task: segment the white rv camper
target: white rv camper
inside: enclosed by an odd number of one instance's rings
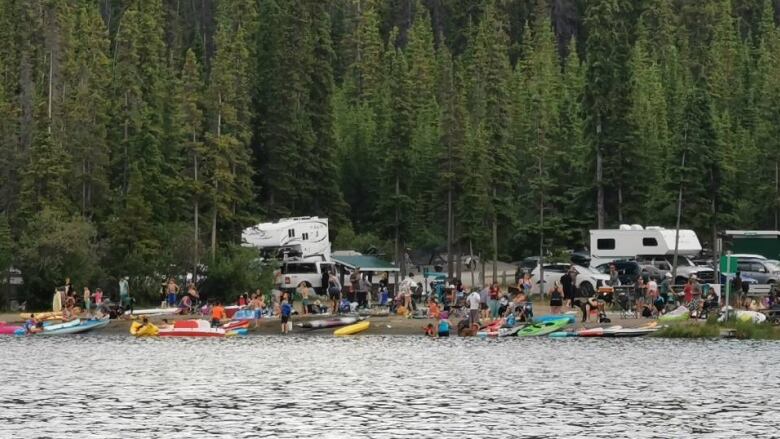
[[[302,261],[331,261],[331,248],[328,229],[328,219],[316,217],[295,217],[293,218],[283,218],[275,222],[261,223],[244,230],[242,234],[243,245],[260,249],[269,256],[281,259],[295,258]]]
[[[275,222],[262,223],[246,229],[242,232],[242,242],[244,246],[258,248],[263,258],[281,260],[281,265],[275,282],[282,290],[292,293],[301,282],[306,282],[317,290],[321,295],[324,291],[322,281],[324,274],[335,270],[331,257],[331,245],[329,240],[328,219],[316,217],[296,217],[292,218],[283,218]]]
[[[621,259],[632,259],[642,255],[673,255],[675,248],[675,230],[649,226],[644,228],[640,225],[621,225],[619,229],[604,229],[590,230],[590,238],[591,266],[595,266]],[[694,256],[701,252],[702,248],[697,236],[693,230],[679,229],[678,254],[684,256]]]

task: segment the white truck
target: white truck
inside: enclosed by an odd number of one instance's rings
[[[258,248],[263,259],[272,259],[280,261],[281,266],[276,278],[276,283],[285,291],[292,292],[303,280],[315,288],[319,294],[323,294],[323,274],[335,269],[335,265],[331,259],[331,245],[329,239],[328,218],[307,217],[282,218],[275,222],[260,223],[244,230],[242,234],[242,242],[244,246]]]
[[[676,230],[659,227],[643,227],[637,224],[629,225],[624,224],[617,229],[602,229],[590,230],[590,247],[591,257],[590,266],[599,267],[617,260],[636,260],[643,268],[643,272],[657,277],[659,273],[676,271],[675,284],[683,283],[692,275],[696,275],[702,283],[714,283],[714,270],[708,267],[699,267],[689,260],[701,252],[702,248],[695,231],[686,229],[680,229],[677,241],[677,248],[678,258],[676,270],[672,270],[673,257],[675,250]]]

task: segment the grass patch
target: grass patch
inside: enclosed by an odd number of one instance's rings
[[[718,324],[691,322],[693,321],[682,322],[674,323],[652,334],[659,337],[674,338],[719,338],[721,328]]]
[[[700,338],[719,338],[722,330],[735,330],[735,338],[750,340],[780,340],[780,328],[767,323],[757,324],[750,322],[733,321],[720,323],[712,319],[705,322],[689,321],[674,323],[656,332],[654,335],[659,337],[674,338],[687,338],[691,339]]]

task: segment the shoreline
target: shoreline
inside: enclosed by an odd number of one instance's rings
[[[372,325],[358,335],[424,336],[424,326],[438,321],[433,319],[410,319],[396,315],[366,317]],[[669,323],[666,328],[651,336],[666,338],[718,338],[719,331],[714,330],[715,326],[702,320],[689,320],[680,322]],[[581,315],[578,310],[575,323],[566,327],[567,330],[576,330],[619,325],[625,328],[636,328],[658,320],[650,318],[640,317],[620,318],[620,313],[608,311],[609,323],[599,323],[594,319],[581,323]],[[336,328],[324,329],[306,329],[295,326],[299,323],[311,320],[333,318],[331,314],[299,315],[292,316],[293,330],[289,333],[300,336],[331,336]],[[280,319],[276,317],[257,320],[257,326],[251,321],[247,336],[281,335]],[[108,326],[92,332],[90,334],[117,335],[126,335],[131,338],[129,331],[133,319],[124,317],[112,320]],[[164,319],[169,321],[179,320],[202,319],[206,320],[207,316],[193,315],[150,315],[148,320],[154,324],[162,324]],[[732,325],[721,325],[717,327],[726,331],[737,331],[737,338],[751,338],[752,331],[739,330]],[[23,323],[20,313],[1,313],[0,320],[9,323]],[[534,315],[540,316],[549,314],[549,306],[534,303]],[[771,329],[767,331],[760,331],[760,335],[776,334],[776,336],[758,338],[765,339],[780,338],[780,328]],[[460,318],[450,318],[451,325],[456,326]],[[451,336],[458,336],[453,330]]]

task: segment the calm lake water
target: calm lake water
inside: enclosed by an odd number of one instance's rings
[[[780,404],[777,367],[780,362],[780,342],[686,341],[651,339],[449,339],[430,340],[419,337],[250,337],[218,340],[143,339],[95,334],[63,338],[0,338],[0,438],[254,437],[411,438],[568,437],[777,437],[776,409]]]

